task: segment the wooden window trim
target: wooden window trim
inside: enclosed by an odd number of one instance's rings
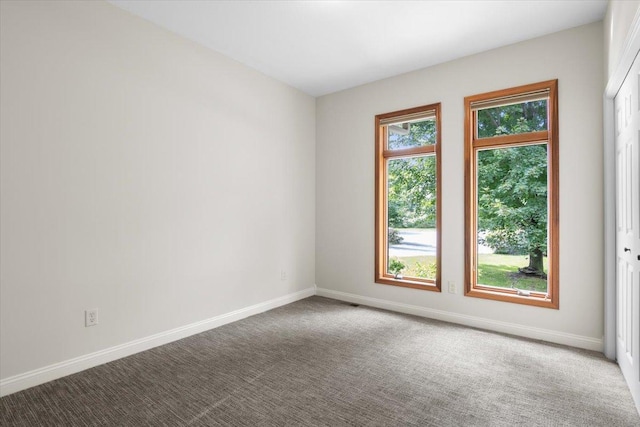
[[[532,132],[520,134],[509,135],[486,138],[478,139],[474,140],[474,146],[479,148],[486,147],[496,148],[506,146],[528,145],[537,142],[542,142],[546,143],[549,139],[549,131],[540,131],[538,132]]]
[[[378,115],[375,118],[375,255],[375,272],[374,279],[375,283],[439,292],[441,291],[441,187],[441,104],[437,103]],[[435,155],[436,159],[436,264],[436,280],[431,280],[412,277],[398,279],[387,273],[387,251],[388,241],[387,226],[388,222],[387,211],[386,160],[392,158],[414,157],[421,155]],[[434,110],[436,125],[436,144],[393,150],[387,150],[386,132],[381,132],[384,125],[380,123],[390,118],[407,116]]]
[[[465,296],[482,298],[555,309],[559,309],[559,158],[558,123],[558,80],[552,80],[471,96],[465,98],[465,250]],[[546,141],[548,157],[548,233],[549,237],[548,248],[550,253],[548,256],[547,293],[531,292],[530,296],[519,296],[516,290],[484,286],[477,284],[477,273],[475,269],[477,265],[477,245],[476,166],[478,149],[512,147],[535,144]],[[476,138],[476,114],[472,107],[473,103],[495,99],[513,97],[521,94],[538,92],[547,89],[549,94],[548,109],[548,130],[544,131],[486,138]]]

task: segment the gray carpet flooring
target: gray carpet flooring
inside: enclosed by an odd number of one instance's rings
[[[640,418],[617,365],[606,360],[601,354],[458,326],[451,324],[344,303],[319,297],[313,297],[246,319],[33,388],[0,398],[0,426],[13,426],[373,426],[640,426]]]

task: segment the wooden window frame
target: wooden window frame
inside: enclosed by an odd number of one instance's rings
[[[382,114],[375,116],[375,253],[375,283],[440,292],[441,288],[441,156],[441,103],[436,103],[418,107]],[[387,272],[388,252],[387,179],[387,159],[417,157],[422,155],[434,155],[436,160],[436,276],[435,280],[412,277],[402,278],[396,278]],[[387,149],[387,133],[384,129],[386,125],[380,123],[397,117],[400,121],[407,116],[433,112],[436,124],[436,144],[392,150]]]
[[[465,296],[482,298],[555,309],[559,309],[559,164],[557,79],[466,97],[465,101]],[[548,253],[547,293],[531,292],[529,296],[519,295],[514,289],[485,286],[477,284],[477,169],[477,153],[480,149],[513,147],[536,144],[542,142],[547,143],[547,158],[548,240],[547,245]],[[478,103],[510,98],[541,91],[548,91],[548,102],[547,107],[548,121],[547,130],[502,136],[478,138],[476,134],[476,112],[472,106]]]

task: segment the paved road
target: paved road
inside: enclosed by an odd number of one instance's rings
[[[399,244],[389,246],[389,257],[404,257],[436,255],[436,246],[437,234],[435,229],[397,229],[399,235],[404,240]],[[478,253],[493,253],[492,249],[479,244]]]
[[[403,238],[403,241],[399,244],[389,246],[389,257],[406,257],[415,256],[436,255],[436,240],[437,234],[434,229],[397,229],[399,236]]]

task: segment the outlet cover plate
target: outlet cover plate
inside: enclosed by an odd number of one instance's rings
[[[94,326],[98,324],[98,309],[96,308],[94,309],[85,310],[85,327],[87,327]]]
[[[448,292],[454,294],[456,293],[456,286],[455,282],[450,282],[452,281],[448,282]]]

